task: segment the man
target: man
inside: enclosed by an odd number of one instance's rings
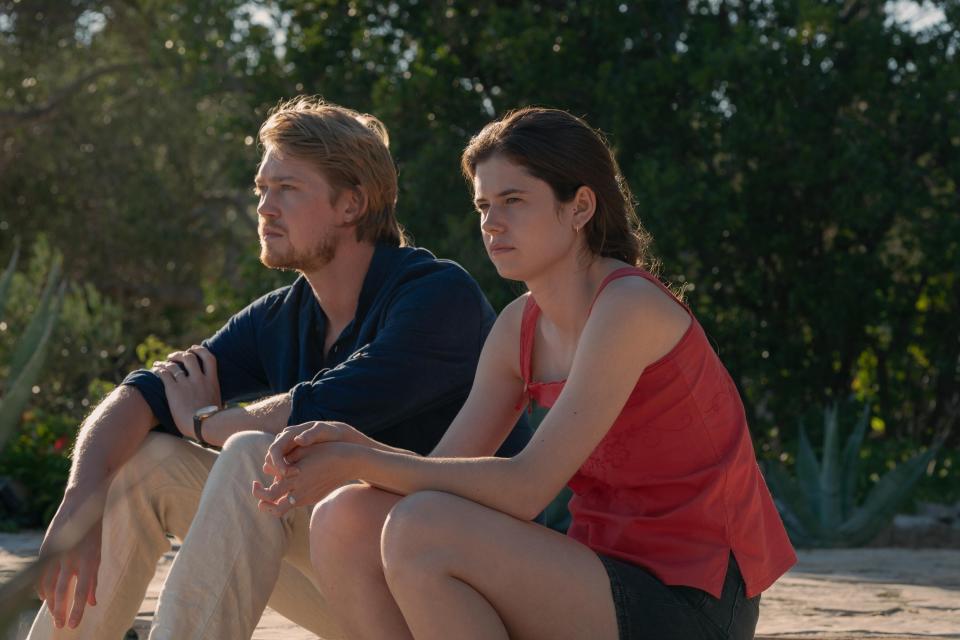
[[[297,282],[262,297],[231,318],[206,344],[175,353],[151,371],[135,371],[88,417],[80,431],[66,493],[43,544],[49,549],[92,504],[96,523],[76,546],[49,565],[38,589],[45,602],[31,630],[30,638],[120,638],[131,625],[170,533],[184,541],[161,594],[150,638],[250,638],[266,604],[324,638],[340,636],[312,582],[307,533],[310,505],[299,505],[280,520],[259,512],[250,484],[267,480],[262,468],[267,447],[283,428],[313,420],[345,421],[384,443],[426,453],[435,445],[468,394],[480,350],[495,315],[474,281],[456,264],[436,259],[426,251],[406,247],[395,214],[397,175],[387,147],[387,132],[379,120],[315,99],[299,98],[279,106],[259,130],[264,153],[256,178],[261,260],[267,267],[299,271]],[[531,435],[522,421],[501,448],[501,456],[518,452]],[[221,401],[255,394],[263,399],[244,407],[221,409]],[[194,443],[224,447],[220,454]]]

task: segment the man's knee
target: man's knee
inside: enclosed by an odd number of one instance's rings
[[[267,450],[276,437],[272,434],[259,431],[242,431],[233,434],[225,442],[220,455],[220,459],[238,457],[255,459],[262,465]]]

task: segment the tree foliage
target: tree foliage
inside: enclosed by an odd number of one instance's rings
[[[469,137],[494,115],[525,104],[554,105],[584,116],[608,135],[637,198],[642,220],[653,232],[665,275],[685,291],[744,393],[754,423],[793,432],[794,416],[852,392],[877,407],[876,427],[923,440],[950,429],[960,412],[960,344],[955,317],[960,301],[960,206],[955,180],[960,173],[958,2],[938,2],[945,20],[918,34],[896,22],[876,3],[818,1],[647,3],[515,2],[440,3],[354,1],[342,12],[335,3],[288,1],[278,3],[290,17],[287,58],[296,87],[374,111],[390,125],[402,178],[401,208],[407,224],[421,243],[464,261],[501,305],[513,293],[495,278],[481,248],[455,159]]]
[[[682,288],[742,391],[756,434],[778,434],[764,445],[778,451],[778,439],[796,439],[796,417],[853,394],[873,407],[872,435],[926,443],[953,428],[960,410],[960,246],[960,140],[957,0],[929,2],[944,18],[920,31],[893,19],[884,4],[851,0],[766,0],[615,3],[557,0],[498,2],[279,0],[271,2],[2,0],[0,15],[0,248],[6,249],[14,232],[29,239],[43,232],[64,256],[68,276],[91,285],[121,307],[126,355],[98,376],[116,380],[133,361],[134,346],[153,333],[172,343],[199,339],[253,296],[290,279],[256,264],[250,182],[259,155],[253,140],[267,109],[282,98],[309,92],[378,115],[388,125],[400,175],[400,215],[417,242],[473,271],[498,307],[519,291],[496,277],[483,251],[457,157],[471,135],[494,116],[527,103],[564,107],[603,130],[613,144],[663,265],[662,276]]]

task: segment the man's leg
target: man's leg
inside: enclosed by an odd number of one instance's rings
[[[56,629],[46,604],[42,607],[28,636],[28,640],[91,638],[120,639],[131,625],[139,609],[160,557],[170,546],[165,534],[169,532],[182,539],[187,533],[209,471],[216,459],[216,454],[168,434],[149,434],[133,457],[117,472],[110,485],[103,522],[101,563],[98,574],[97,605],[85,609],[80,625],[75,629]]]
[[[262,468],[267,447],[273,442],[273,435],[258,432],[241,432],[228,439],[208,479],[195,518],[174,562],[161,593],[150,640],[237,639],[250,638],[267,604],[290,619],[325,639],[342,637],[340,630],[327,614],[324,600],[308,577],[312,571],[309,556],[309,511],[303,508],[293,509],[282,520],[260,512],[251,491],[253,480],[267,481]]]

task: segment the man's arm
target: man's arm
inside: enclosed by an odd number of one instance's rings
[[[481,292],[463,271],[451,268],[412,281],[393,294],[391,303],[375,336],[337,367],[320,371],[313,379],[296,385],[290,392],[272,396],[247,406],[220,411],[203,422],[203,440],[221,446],[233,432],[252,430],[278,434],[286,427],[320,420],[345,422],[375,439],[382,430],[469,391],[485,333],[483,326],[494,314],[485,307]],[[216,365],[200,369],[196,361],[206,350],[191,347],[192,354],[174,354],[190,375],[182,376],[175,368],[160,367],[159,374],[177,429],[193,438],[192,413],[209,402],[208,370],[225,375],[229,369],[210,345],[209,352],[216,357]],[[258,353],[253,339],[249,352]]]
[[[119,386],[104,399],[83,423],[79,432],[74,450],[72,466],[66,489],[66,496],[78,493],[88,493],[99,486],[132,456],[157,421],[148,405],[138,390],[131,386]]]
[[[72,578],[76,577],[74,604],[69,617],[70,627],[79,624],[86,604],[93,605],[100,558],[100,526],[105,506],[107,486],[112,475],[132,456],[156,422],[152,412],[141,394],[132,386],[120,386],[108,395],[86,419],[79,432],[73,455],[73,462],[64,497],[47,531],[41,549],[41,555],[63,552],[50,560],[43,573],[38,589],[40,595],[47,603],[58,627],[67,623],[67,592]]]
[[[243,431],[261,431],[277,435],[286,427],[291,410],[291,403],[289,395],[285,393],[269,397],[243,407],[236,407],[219,412],[203,422],[203,439],[214,446],[222,446],[229,437],[235,433]]]
[[[379,440],[383,430],[457,398],[467,397],[486,332],[483,327],[494,320],[492,310],[486,307],[479,288],[460,270],[447,269],[412,281],[393,293],[375,336],[365,344],[358,345],[357,350],[343,363],[293,387],[290,392],[291,410],[288,422],[294,424],[315,420],[346,422],[367,435]]]
[[[203,347],[194,346],[183,352],[175,352],[167,357],[185,364],[197,364],[193,357],[210,355],[212,367],[202,367],[203,386],[208,387],[209,380],[216,384],[217,389],[195,389],[193,394],[179,393],[179,402],[191,404],[186,423],[183,417],[184,408],[180,407],[180,415],[175,415],[174,406],[178,400],[167,396],[171,389],[170,380],[162,378],[163,363],[155,364],[152,370],[141,369],[132,373],[123,381],[123,385],[135,387],[143,396],[161,429],[171,434],[193,436],[192,417],[194,411],[215,402],[199,400],[201,395],[208,397],[215,394],[218,405],[221,398],[226,401],[252,394],[264,395],[269,392],[269,383],[258,353],[256,326],[266,309],[276,302],[276,298],[284,293],[280,290],[258,299],[230,318],[216,334],[203,342]],[[189,382],[200,382],[197,376],[193,374]]]

